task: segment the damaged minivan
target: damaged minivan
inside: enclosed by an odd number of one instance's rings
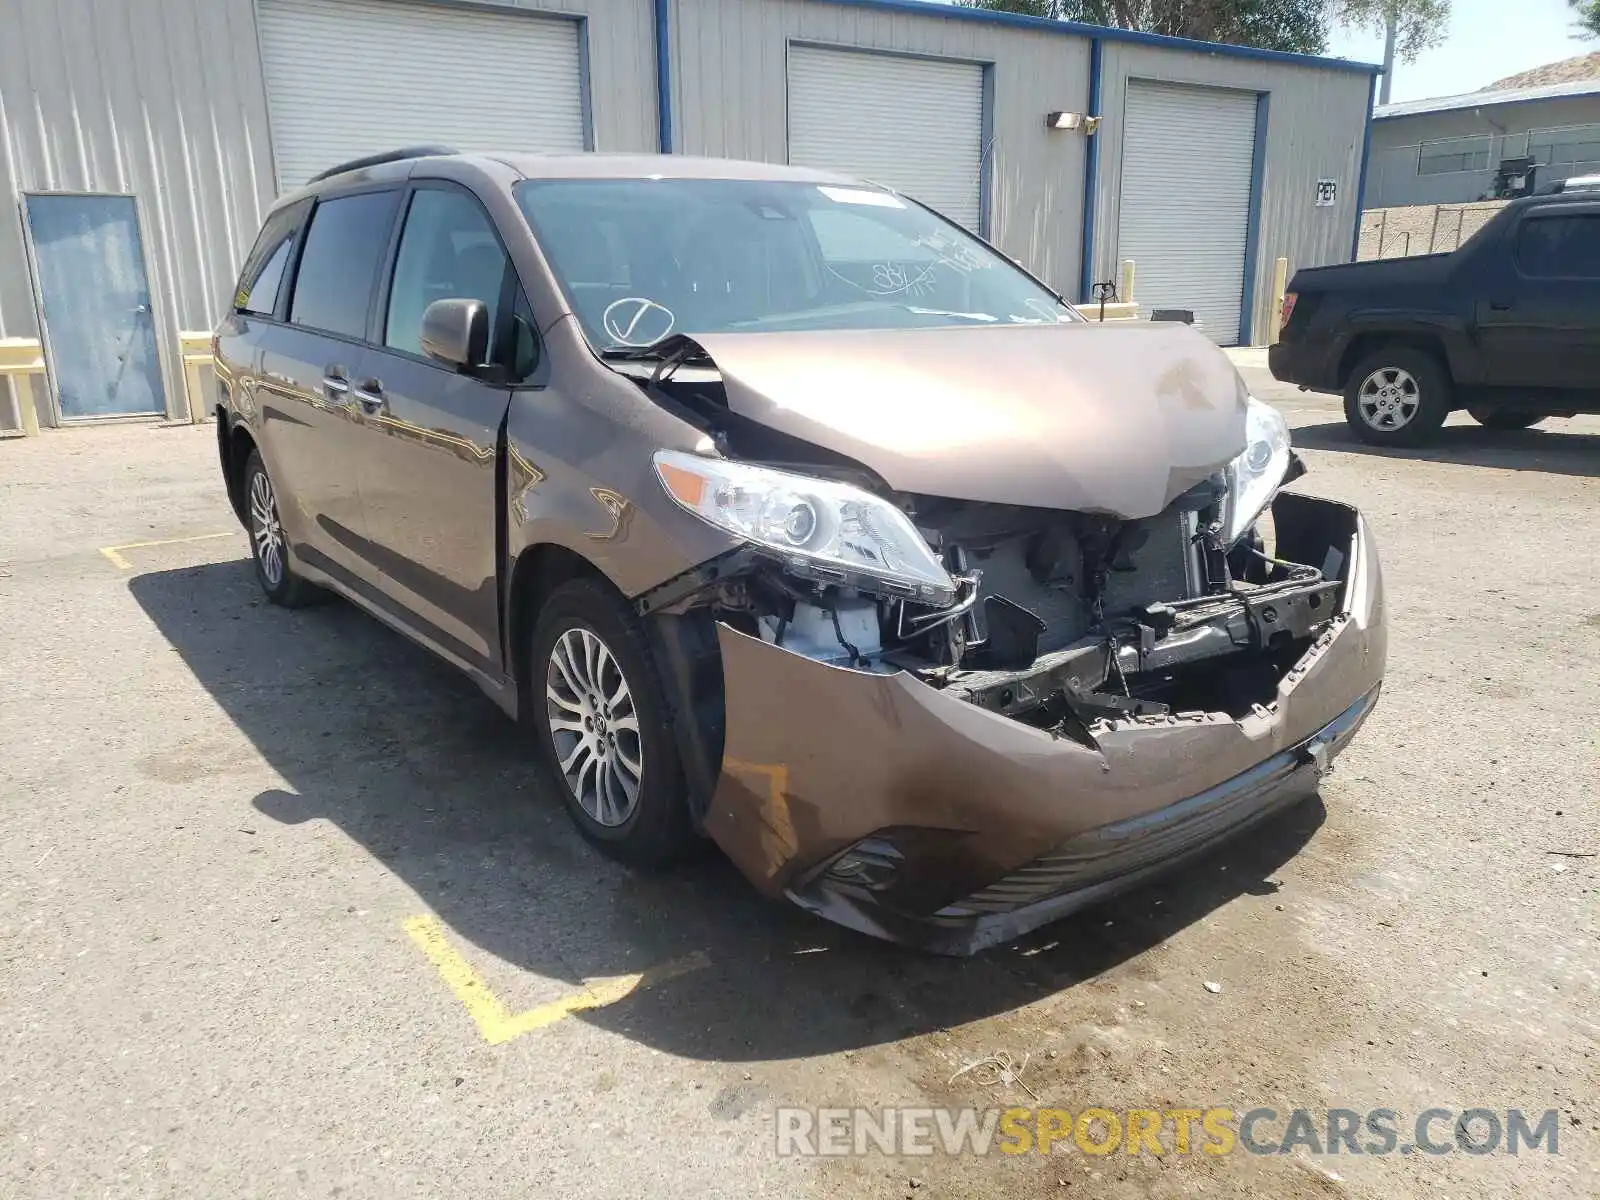
[[[817,170],[680,157],[473,155],[416,147],[339,166],[279,201],[268,217],[216,336],[221,470],[267,597],[291,606],[334,591],[465,671],[523,727],[542,766],[586,837],[627,862],[658,863],[709,836],[762,891],[872,934],[959,955],[1004,940],[1135,883],[1311,792],[1377,701],[1386,651],[1381,575],[1367,523],[1352,507],[1279,489],[1301,472],[1283,417],[1253,398],[1220,350],[1183,324],[1088,322],[1051,289],[961,227],[896,191]]]

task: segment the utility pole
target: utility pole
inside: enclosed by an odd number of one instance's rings
[[[1379,103],[1386,106],[1390,101],[1395,54],[1397,16],[1392,7],[1386,19],[1386,26],[1383,71]]]

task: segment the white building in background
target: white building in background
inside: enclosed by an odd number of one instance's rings
[[[1505,160],[1532,160],[1534,187],[1573,176],[1600,173],[1600,76],[1561,83],[1486,91],[1382,106],[1374,112],[1366,205],[1369,209],[1427,204],[1458,203],[1493,197],[1497,172]]]

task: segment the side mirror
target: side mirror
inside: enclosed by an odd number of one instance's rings
[[[420,336],[421,349],[429,357],[459,369],[473,368],[485,363],[489,338],[488,315],[485,305],[476,299],[449,298],[430,302],[423,315]]]

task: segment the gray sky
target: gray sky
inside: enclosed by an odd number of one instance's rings
[[[1573,37],[1573,10],[1565,0],[1453,0],[1453,14],[1449,36],[1444,45],[1425,52],[1412,64],[1397,63],[1391,99],[1395,102],[1474,91],[1498,79],[1521,71],[1600,48],[1600,42],[1582,42]],[[1329,54],[1380,63],[1383,50],[1382,35],[1337,29],[1330,38]]]

